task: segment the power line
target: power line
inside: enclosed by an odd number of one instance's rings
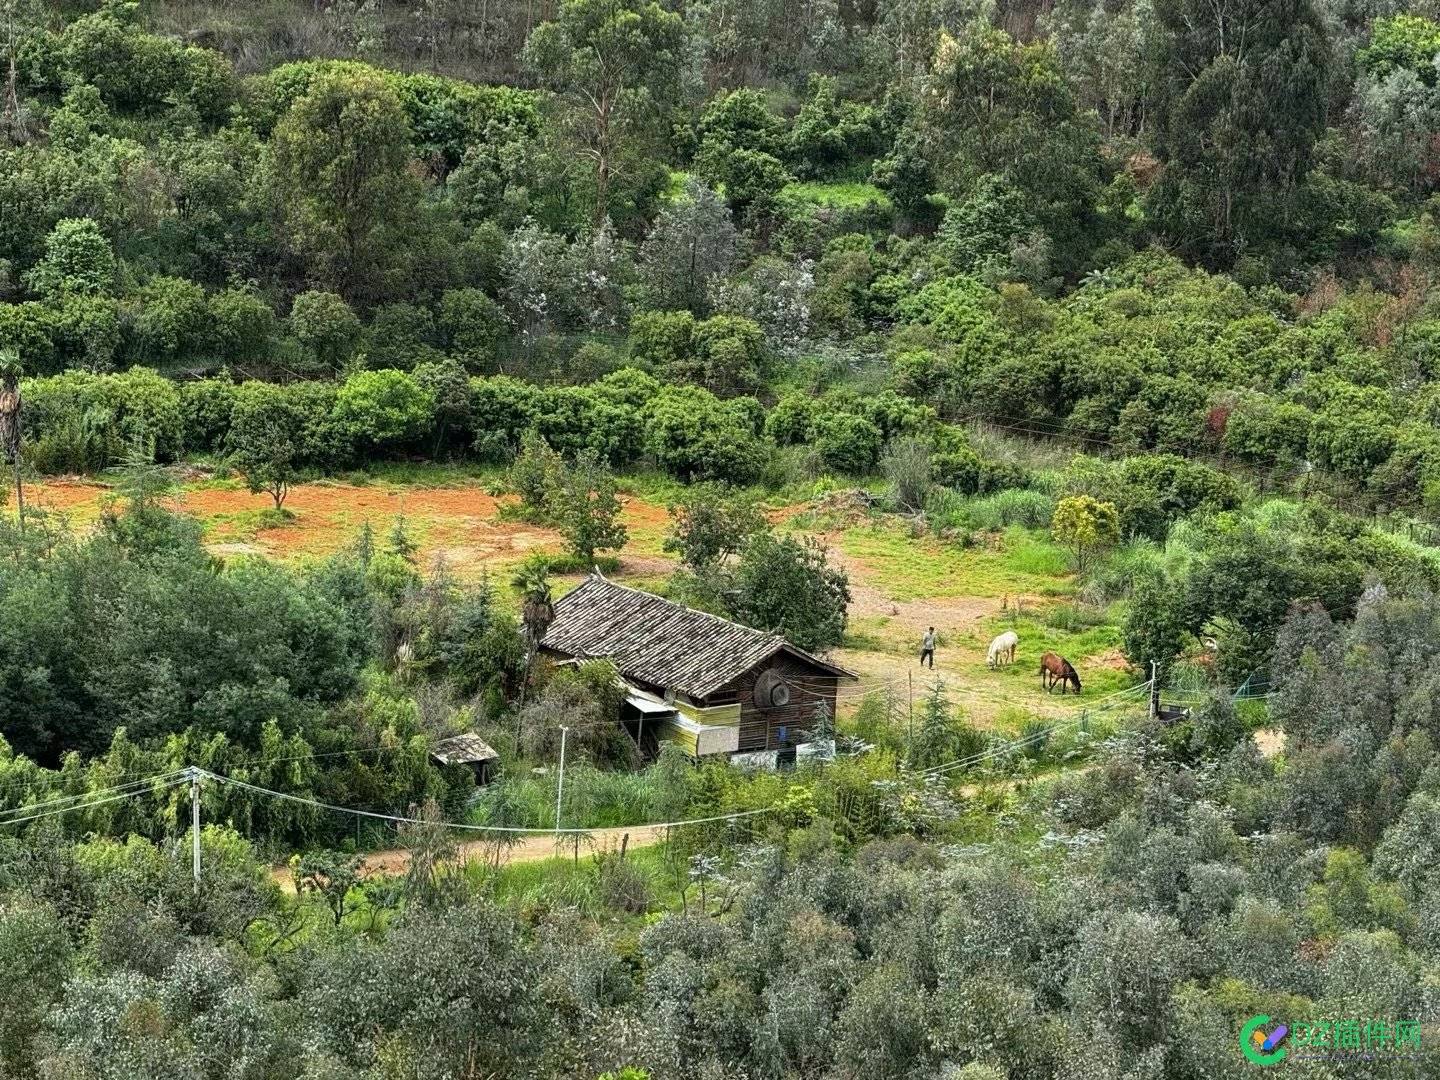
[[[67,806],[0,822],[0,827],[20,824],[78,810],[86,810],[135,797],[144,793],[143,789],[114,795],[109,797],[75,805]],[[172,787],[187,782],[189,773],[163,784],[161,789]]]
[[[200,768],[197,773],[206,778],[267,796],[306,805],[325,810],[400,824],[432,825],[468,831],[522,834],[588,834],[598,830],[579,828],[552,828],[481,825],[430,820],[402,815],[388,814],[339,806],[292,794],[275,791],[214,773]],[[646,823],[617,827],[634,829],[671,828],[745,818],[773,812],[777,807],[771,806],[759,809],[678,821]]]
[[[45,809],[62,804],[77,802],[129,790],[135,794],[154,784],[174,780],[186,774],[186,770],[178,770],[170,773],[162,774],[120,785],[57,798],[0,811],[0,824],[7,817]]]

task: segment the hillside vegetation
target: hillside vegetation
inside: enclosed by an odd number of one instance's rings
[[[1429,1077],[1440,976],[1440,768],[1434,670],[1440,651],[1440,11],[1328,0],[1093,2],[510,0],[0,0],[0,1071],[6,1080],[476,1080],[495,1076],[602,1080],[1240,1080],[1242,1024],[1258,1015],[1288,1024],[1294,1076]],[[556,598],[597,567],[616,579],[783,636],[859,673],[810,718],[796,769],[752,772],[667,747],[647,755],[619,724],[616,670],[604,659],[553,668],[536,655]],[[494,749],[486,782],[431,750],[462,731]],[[1071,660],[1084,684],[1062,697],[1036,680],[1043,651]],[[1020,637],[1014,665],[987,663],[987,643],[1008,630]],[[1323,1023],[1332,1040],[1305,1060],[1300,1035]],[[937,665],[915,667],[922,634],[934,627]]]

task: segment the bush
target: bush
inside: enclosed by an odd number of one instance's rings
[[[500,306],[480,289],[467,288],[447,291],[443,294],[440,305],[439,324],[447,350],[473,371],[493,370],[497,346],[505,334],[508,325]]]
[[[32,445],[28,455],[32,464],[43,471],[87,471],[103,467],[126,448],[138,444],[162,461],[176,459],[185,443],[185,423],[180,391],[176,384],[148,369],[136,368],[125,373],[101,376],[78,371],[25,382],[22,392],[25,403],[25,426]]]
[[[511,460],[519,448],[523,435],[533,427],[541,412],[542,390],[537,386],[508,376],[495,377],[471,380],[471,410],[473,427],[476,433],[473,448],[482,461],[503,462]]]
[[[883,436],[879,428],[869,420],[851,413],[822,411],[817,415],[813,427],[814,444],[827,465],[841,472],[855,476],[869,475],[874,470],[883,442]]]
[[[322,368],[338,371],[350,360],[360,336],[361,328],[360,321],[346,301],[337,294],[319,291],[307,291],[296,296],[292,304],[289,320],[291,334],[307,349]]]
[[[187,451],[216,451],[222,449],[229,429],[236,393],[235,385],[224,377],[191,381],[180,384],[180,403],[184,429],[184,445]]]
[[[742,485],[752,482],[759,476],[766,459],[764,446],[755,435],[746,406],[721,402],[707,391],[694,387],[665,387],[646,407],[647,448],[661,468],[684,480],[710,480]]]
[[[409,374],[391,369],[356,373],[347,378],[336,395],[336,416],[356,443],[374,450],[389,449],[412,443],[427,433],[433,425],[435,405],[434,397]]]

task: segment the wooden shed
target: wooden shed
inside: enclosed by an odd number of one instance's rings
[[[788,642],[784,638],[680,605],[658,596],[609,581],[597,572],[555,603],[555,616],[540,644],[543,652],[557,660],[607,659],[614,664],[627,687],[626,701],[659,738],[680,744],[696,756],[737,751],[786,750],[801,740],[800,732],[812,725],[817,705],[822,701],[834,716],[838,684],[857,676]]]
[[[466,732],[437,742],[431,749],[431,757],[441,765],[461,765],[469,767],[474,774],[477,784],[485,784],[490,778],[490,771],[499,757],[498,753],[474,732]]]

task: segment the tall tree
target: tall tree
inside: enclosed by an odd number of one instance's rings
[[[1166,167],[1150,196],[1156,223],[1195,256],[1225,266],[1246,249],[1277,237],[1296,224],[1297,201],[1292,197],[1307,175],[1316,143],[1323,134],[1334,57],[1325,23],[1311,0],[1158,0],[1155,11],[1160,24],[1156,61],[1156,148]]]
[[[12,467],[17,499],[17,523],[22,534],[24,527],[24,498],[21,469],[22,401],[18,383],[22,372],[18,355],[12,351],[0,351],[0,452]]]
[[[549,578],[549,564],[542,558],[528,560],[513,577],[511,584],[521,596],[521,618],[526,642],[525,677],[521,687],[521,703],[523,704],[530,679],[530,675],[540,642],[555,616],[552,590]]]
[[[556,19],[533,30],[525,47],[525,62],[554,93],[565,123],[580,153],[593,163],[595,189],[592,222],[597,228],[610,214],[611,190],[622,150],[642,138],[675,88],[684,53],[685,33],[682,18],[651,0],[564,0]]]
[[[988,176],[997,176],[1022,195],[1028,218],[1053,243],[1058,270],[1075,271],[1097,239],[1096,204],[1104,171],[1094,119],[1080,114],[1053,47],[1047,43],[1021,44],[983,20],[975,20],[956,37],[943,33],[928,83],[921,120],[941,190],[959,202],[971,197]]]
[[[410,257],[416,249],[420,184],[411,171],[410,128],[405,109],[389,81],[379,72],[347,70],[318,77],[306,94],[295,102],[275,128],[272,145],[274,184],[298,253],[305,259],[313,276],[341,295],[370,301],[385,297],[390,287],[403,280]]]

